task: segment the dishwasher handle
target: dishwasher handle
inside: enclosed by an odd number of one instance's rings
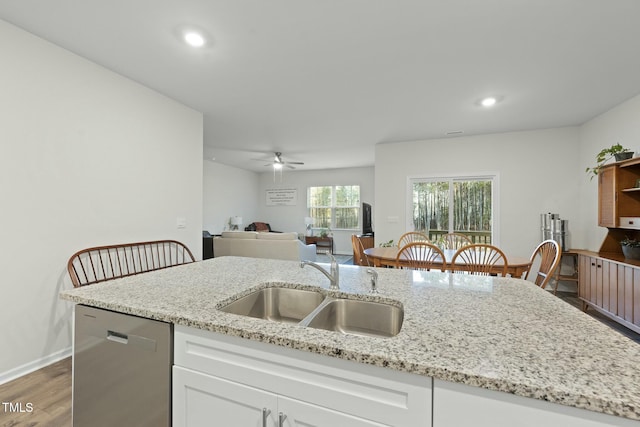
[[[127,344],[128,342],[128,336],[129,335],[118,332],[110,330],[108,330],[107,333],[107,340],[123,344]]]

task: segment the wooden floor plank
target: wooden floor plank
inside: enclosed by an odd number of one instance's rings
[[[71,388],[72,369],[71,356],[51,365],[7,383],[0,385],[0,401],[4,403],[0,404],[0,427],[28,427],[41,426],[62,427],[71,426]]]

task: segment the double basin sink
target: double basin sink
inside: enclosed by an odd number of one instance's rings
[[[341,298],[326,296],[319,291],[284,287],[267,287],[253,292],[220,308],[224,312],[279,322],[294,323],[307,327],[339,332],[345,334],[381,337],[392,337],[398,334],[402,326],[404,315],[404,310],[396,305],[380,302]]]

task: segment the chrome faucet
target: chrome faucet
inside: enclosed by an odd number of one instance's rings
[[[337,260],[329,251],[325,251],[326,255],[330,258],[331,262],[330,267],[330,272],[328,272],[322,267],[318,264],[312,261],[304,260],[300,262],[300,269],[308,265],[317,269],[325,275],[329,279],[330,283],[330,290],[339,290],[339,266]]]

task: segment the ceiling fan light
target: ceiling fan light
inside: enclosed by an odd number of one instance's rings
[[[281,163],[274,163],[273,166],[274,170],[281,170],[283,166]]]

